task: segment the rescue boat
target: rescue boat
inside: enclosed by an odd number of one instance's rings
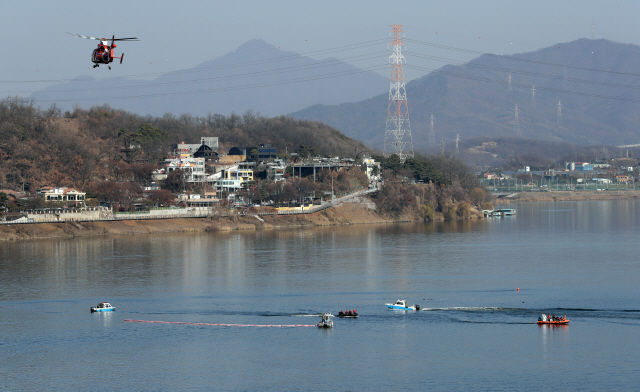
[[[544,314],[542,316],[538,318],[538,320],[537,324],[542,325],[562,325],[567,324],[571,321],[565,317],[567,316],[565,316],[561,317],[563,318],[557,317],[550,317]]]
[[[331,316],[333,316],[329,313],[324,313],[321,320],[316,326],[320,328],[332,328],[333,326],[333,321],[331,320]]]
[[[417,305],[409,306],[407,305],[407,301],[403,299],[399,299],[393,304],[389,303],[385,304],[389,310],[410,310],[419,311],[421,306]]]
[[[340,311],[337,316],[337,317],[342,318],[358,318],[359,316],[356,310],[350,311],[350,310],[348,311]]]
[[[111,311],[115,311],[116,308],[114,307],[110,304],[106,302],[101,302],[103,303],[99,303],[96,307],[91,307],[91,312],[100,312]]]

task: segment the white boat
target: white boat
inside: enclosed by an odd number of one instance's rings
[[[324,313],[321,320],[317,325],[317,327],[322,328],[332,328],[333,326],[333,322],[331,319],[332,315],[329,313]]]
[[[407,306],[407,301],[402,299],[398,299],[394,304],[389,303],[385,304],[389,309],[394,310],[414,310],[416,311],[420,309],[420,305]]]
[[[101,302],[103,303],[99,303],[96,307],[91,307],[91,312],[100,312],[111,311],[115,311],[116,308],[114,307],[110,304],[106,302]]]
[[[502,216],[500,217],[508,216],[512,216],[516,215],[516,210],[514,209],[497,209],[493,211],[492,216]]]

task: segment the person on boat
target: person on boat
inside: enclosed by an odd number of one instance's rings
[[[354,317],[356,314],[357,316],[357,310],[353,310]]]
[[[557,319],[554,313],[553,316],[552,321],[557,321]]]

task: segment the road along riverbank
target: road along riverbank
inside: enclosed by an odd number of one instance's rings
[[[562,201],[577,201],[600,200],[627,200],[640,199],[640,190],[621,190],[619,191],[555,191],[533,192],[520,192],[496,199],[494,204],[500,204],[516,202],[539,202]]]

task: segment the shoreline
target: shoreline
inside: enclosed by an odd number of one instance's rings
[[[633,200],[640,199],[640,190],[616,190],[612,191],[556,191],[534,192],[519,192],[503,197],[495,199],[495,204],[504,204],[518,202],[542,202],[565,201],[592,201],[615,200]]]
[[[408,222],[416,222],[418,217],[413,215],[406,215],[394,217],[379,214],[365,204],[352,202],[342,204],[335,207],[311,214],[290,215],[240,216],[217,218],[189,218],[111,221],[43,223],[4,225],[0,225],[0,241],[26,240],[121,235],[151,234],[158,233],[194,233],[243,230],[250,231],[300,227],[339,226],[357,224],[382,224]]]
[[[424,221],[419,215],[410,213],[400,216],[382,215],[373,210],[370,203],[360,202],[346,202],[335,207],[311,214],[292,215],[240,216],[220,218],[191,218],[82,222],[43,223],[0,225],[0,242],[5,241],[123,235],[166,233],[188,233],[270,230],[284,228],[330,226],[339,226],[359,224],[386,224],[416,222]],[[573,191],[521,192],[494,199],[494,205],[524,202],[587,201],[610,200],[633,200],[640,199],[640,190],[630,191],[578,192]],[[481,213],[475,211],[470,219],[482,219]],[[441,215],[435,220],[442,220]]]

